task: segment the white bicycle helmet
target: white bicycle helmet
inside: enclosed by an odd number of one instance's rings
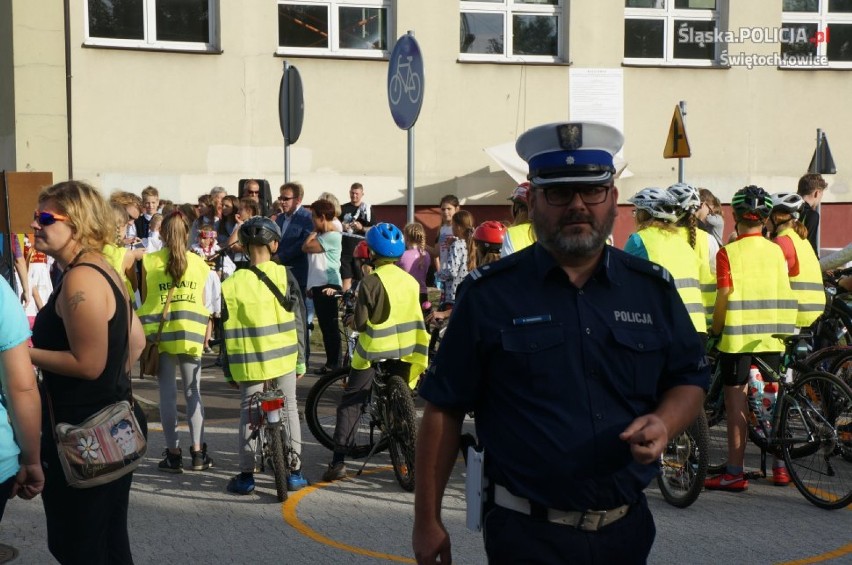
[[[678,207],[685,212],[692,213],[700,207],[701,203],[698,190],[694,187],[685,183],[677,183],[668,187],[667,192],[673,196],[677,202]]]
[[[648,187],[641,190],[635,195],[627,200],[638,209],[646,210],[652,217],[669,222],[675,222],[678,218],[678,205],[677,201],[670,193],[663,189],[655,187]]]
[[[803,198],[799,195],[795,193],[786,193],[782,192],[771,195],[772,211],[778,211],[790,213],[794,219],[798,219],[802,208],[804,204]]]

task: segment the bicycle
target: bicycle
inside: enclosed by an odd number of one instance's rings
[[[679,508],[686,508],[696,501],[703,487],[704,480],[708,472],[709,456],[709,431],[705,414],[701,413],[693,423],[679,435],[669,441],[660,458],[660,472],[657,477],[657,485],[664,499],[670,504]]]
[[[400,55],[397,60],[397,69],[389,84],[389,97],[391,102],[394,106],[398,104],[401,99],[403,93],[407,94],[409,99],[412,104],[416,104],[420,97],[421,89],[421,78],[419,74],[410,67],[414,56],[406,56],[406,62],[402,62],[402,56]],[[403,69],[407,71],[403,74]]]
[[[265,472],[267,468],[271,469],[274,479],[278,501],[283,503],[288,498],[288,478],[298,465],[298,457],[292,447],[291,437],[282,415],[285,399],[283,392],[279,389],[268,389],[265,382],[263,392],[254,394],[250,400],[249,415],[250,429],[252,430],[251,441],[255,441],[255,471]]]
[[[776,371],[760,358],[753,358],[753,363],[761,373],[765,382],[777,383],[778,391],[774,405],[768,411],[768,419],[755,413],[753,403],[749,401],[749,412],[752,417],[748,433],[749,439],[761,449],[761,475],[766,476],[766,453],[783,458],[792,481],[805,498],[816,506],[827,509],[842,508],[852,503],[852,466],[847,462],[852,454],[852,391],[837,375],[813,369],[795,355],[797,350],[802,351],[800,343],[812,339],[811,334],[772,335],[785,343],[781,370]],[[711,433],[710,468],[711,472],[721,472],[724,466],[718,451],[722,449],[727,452],[726,432],[723,443],[716,432],[726,425],[722,379],[717,364],[710,390],[705,400],[705,411]],[[790,383],[785,377],[785,367],[791,367],[796,373]]]
[[[382,361],[372,364],[376,371],[372,381],[371,391],[360,408],[360,415],[355,424],[350,445],[346,455],[352,458],[366,458],[357,475],[361,474],[372,455],[388,448],[396,480],[405,491],[413,491],[415,482],[414,469],[414,452],[417,429],[416,414],[413,401],[413,393],[403,378],[391,372],[390,361]],[[320,444],[332,451],[335,447],[333,436],[336,423],[337,408],[345,390],[349,376],[349,366],[322,376],[312,387],[305,402],[305,416],[309,429]]]

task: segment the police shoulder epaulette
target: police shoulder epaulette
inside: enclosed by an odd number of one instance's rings
[[[670,272],[664,267],[656,263],[636,257],[630,256],[624,262],[625,266],[635,271],[649,275],[662,281],[669,286],[674,286],[674,280]]]
[[[515,266],[520,258],[518,253],[514,253],[495,262],[478,267],[469,273],[469,277],[473,282],[493,275],[502,272]]]

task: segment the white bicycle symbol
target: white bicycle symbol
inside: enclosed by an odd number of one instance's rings
[[[411,66],[412,56],[406,56],[407,62],[401,62],[402,54],[398,58],[396,74],[392,77],[389,88],[389,94],[390,100],[393,105],[397,105],[401,99],[403,92],[407,94],[409,99],[412,104],[416,104],[420,97],[421,89],[421,78],[419,74],[412,70]],[[402,73],[405,68],[405,74]]]

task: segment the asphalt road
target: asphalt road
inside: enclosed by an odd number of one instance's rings
[[[402,491],[395,482],[386,453],[373,457],[363,475],[331,484],[319,482],[291,496],[285,504],[278,504],[270,475],[258,475],[257,495],[239,496],[225,492],[226,481],[237,472],[236,435],[238,416],[238,393],[223,382],[219,368],[211,367],[203,371],[202,392],[205,401],[207,442],[216,464],[210,470],[172,475],[158,472],[156,466],[164,446],[161,427],[151,422],[148,457],[134,475],[130,513],[131,542],[136,563],[277,563],[288,564],[413,562],[409,541],[413,519],[413,495]],[[781,563],[852,563],[852,513],[849,509],[824,511],[808,503],[794,487],[776,487],[761,479],[743,493],[703,492],[696,503],[683,511],[667,505],[653,485],[646,491],[659,530],[649,563],[719,564],[724,563],[768,564]],[[15,565],[53,563],[47,547],[41,502],[16,499],[10,501],[0,528],[0,543],[14,546],[19,552]],[[480,536],[464,529],[463,466],[457,464],[444,501],[444,519],[452,537],[454,560],[459,563],[486,563]],[[303,425],[305,474],[317,482],[331,456]],[[156,404],[156,381],[133,379],[134,393]],[[309,374],[300,382],[298,396],[302,402],[316,377]],[[747,465],[757,467],[756,452],[749,451]],[[186,442],[187,428],[182,424],[181,438]],[[358,464],[349,469],[353,476]]]

